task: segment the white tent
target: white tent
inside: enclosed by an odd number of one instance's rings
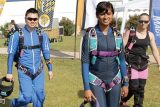
[[[133,0],[135,1],[130,1],[126,4],[124,5],[118,6],[115,8],[116,12],[122,12],[123,14],[123,19],[122,17],[123,21],[122,19],[121,32],[120,30],[121,34],[124,32],[124,29],[127,17],[131,14],[140,14],[144,12],[147,13],[149,13],[149,10],[150,0]]]
[[[138,14],[143,13],[141,12],[145,12],[149,13],[149,3],[150,5],[149,1],[151,0],[135,0],[131,1],[125,0],[117,0],[117,2],[112,2],[113,5],[115,9],[115,15],[116,19],[118,17],[122,17],[123,21],[122,20],[121,33],[123,33],[125,25],[126,19],[127,19],[129,15]],[[86,11],[84,24],[84,28],[92,27],[96,25],[97,21],[97,19],[95,13],[96,9],[95,11],[97,4],[101,1],[107,1],[109,0],[87,0],[86,5]],[[109,1],[114,1],[115,0],[111,0]]]
[[[14,19],[15,20],[17,24],[24,24],[25,20],[24,21],[24,17],[26,10],[32,7],[35,7],[35,0],[25,0],[27,1],[23,0],[24,1],[17,0],[19,1],[14,0],[14,2],[6,2],[3,8],[3,11],[1,15],[0,16],[0,25],[2,25],[8,22],[10,22],[11,19]],[[66,17],[72,20],[73,21],[75,20],[76,10],[76,0],[56,0],[55,6],[54,17],[54,18],[58,18],[59,20],[63,17]],[[69,1],[71,2],[68,2]]]
[[[16,23],[20,24],[25,22],[24,18],[26,10],[32,7],[34,7],[35,3],[34,2],[36,1],[19,1],[17,2],[6,2],[3,8],[3,11],[0,17],[0,25],[2,25],[8,22],[10,22],[10,20],[13,20],[11,19],[15,20]]]

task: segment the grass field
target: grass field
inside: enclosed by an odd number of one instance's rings
[[[46,81],[45,85],[46,95],[46,99],[44,105],[44,107],[79,107],[79,104],[84,100],[82,99],[83,93],[83,88],[81,75],[80,68],[80,62],[79,60],[65,59],[54,59],[53,67],[54,69],[54,76],[53,80],[49,81],[47,75],[47,71],[45,74],[46,78],[45,81]],[[160,81],[159,76],[160,78],[160,72],[158,72],[158,70],[155,65],[150,65],[149,80],[148,78],[145,93],[144,107],[159,107],[160,103]],[[56,50],[70,51],[74,51],[74,36],[64,36],[63,38],[63,42],[51,43],[51,49]],[[14,77],[15,85],[14,91],[11,96],[6,99],[7,103],[8,104],[4,105],[0,104],[0,107],[9,107],[8,102],[9,104],[10,99],[15,98],[13,97],[18,97],[18,88],[17,73],[15,67],[13,73]],[[3,55],[0,55],[0,77],[4,76],[7,70],[7,56]],[[77,37],[76,51],[79,51],[80,40],[81,38],[82,37],[78,36]],[[0,47],[4,47],[3,44],[5,41],[5,39],[0,39]],[[129,102],[130,107],[132,107],[133,101],[133,97]],[[149,54],[151,54],[150,48],[149,50]],[[160,53],[160,49],[159,47],[159,51]],[[28,106],[31,107],[31,106],[32,105]]]
[[[74,47],[75,49],[74,45],[75,47],[74,43],[75,45],[75,37],[73,36],[63,36],[62,39],[63,37],[63,42],[55,42],[53,43],[52,41],[51,45],[51,49],[53,50],[57,50],[60,51],[58,50],[65,51],[69,51],[74,52]],[[79,52],[80,46],[80,44],[81,36],[77,36],[76,39],[76,52]],[[4,42],[5,44],[6,39],[0,39],[0,46],[1,48],[4,47]]]
[[[49,81],[48,78],[47,71],[45,74],[45,80],[46,98],[45,102],[44,107],[78,107],[78,105],[84,100],[81,98],[82,94],[82,89],[83,89],[82,85],[80,69],[80,62],[79,60],[63,59],[55,59],[53,66],[54,68],[54,76],[53,80]],[[14,69],[14,76],[15,84],[14,91],[11,96],[7,98],[7,103],[9,103],[9,100],[15,97],[18,97],[18,88],[17,73],[15,67]],[[6,56],[0,56],[0,62],[4,62],[2,63],[0,63],[0,77],[5,75],[7,69],[6,68]],[[4,105],[0,104],[0,107],[9,107],[9,105],[8,104]],[[31,107],[30,105],[29,107]]]
[[[51,49],[54,50],[69,51],[74,52],[75,41],[75,37],[73,36],[63,36],[63,42],[59,42],[51,43]],[[77,36],[76,39],[76,52],[79,52],[80,46],[80,44],[81,36]]]
[[[80,62],[79,60],[65,59],[54,59],[53,68],[54,66],[54,76],[53,80],[49,81],[47,76],[47,72],[45,73],[46,79],[45,78],[46,101],[45,99],[44,107],[79,107],[79,105],[83,100],[82,98],[83,94],[83,90],[82,92],[83,87],[82,82],[80,68]],[[160,81],[159,76],[160,78],[160,72],[158,72],[158,70],[155,65],[150,65],[149,79],[148,79],[146,87],[145,94],[144,107],[159,107],[160,103]],[[7,56],[1,55],[0,58],[0,73],[0,77],[5,75],[6,70]],[[17,73],[15,67],[14,69],[14,78],[15,84],[14,91],[11,96],[7,98],[7,103],[9,103],[9,100],[13,98],[18,96],[18,88]],[[133,97],[129,102],[130,107],[132,107],[133,101]],[[9,107],[7,104],[5,105],[0,104],[0,107]],[[31,107],[31,106],[32,105],[28,106]]]
[[[6,40],[6,38],[2,39],[1,37],[0,40],[0,46],[1,48],[4,47],[4,44]]]

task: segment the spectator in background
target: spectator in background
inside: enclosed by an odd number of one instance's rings
[[[144,91],[146,83],[147,77],[148,79],[148,61],[147,50],[149,45],[155,59],[158,64],[159,72],[160,70],[160,59],[159,54],[155,41],[154,35],[152,32],[148,31],[148,27],[150,22],[150,18],[148,14],[147,13],[143,13],[139,16],[137,28],[134,28],[134,27],[124,33],[123,39],[125,48],[126,57],[126,61],[128,64],[128,73],[130,78],[129,83],[129,92],[127,97],[123,98],[121,104],[125,106],[128,104],[126,103],[134,94],[134,103],[133,107],[143,107]]]

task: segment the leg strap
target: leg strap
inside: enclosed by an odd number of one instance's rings
[[[103,88],[105,92],[110,91],[112,88],[113,87],[121,82],[121,77],[122,79],[120,69],[117,74],[109,84],[105,84],[102,80],[93,74],[89,72],[89,80],[91,84],[96,85],[97,85]]]
[[[19,68],[22,72],[23,70],[23,74],[24,73],[32,79],[32,80],[36,78],[42,71],[43,67],[43,64],[42,61],[36,73],[34,74],[32,74],[31,71],[30,73],[28,69],[30,68],[28,68],[23,65],[19,63],[18,66],[18,70]]]

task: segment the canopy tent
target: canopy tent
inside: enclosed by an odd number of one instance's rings
[[[129,15],[135,14],[139,14],[143,12],[149,13],[149,1],[151,0],[135,0],[131,1],[125,0],[119,0],[116,2],[112,2],[114,0],[110,0],[111,1],[114,7],[115,11],[115,15],[116,19],[118,17],[123,17],[121,28],[121,31],[119,32],[123,33],[124,31],[125,24],[127,19]],[[84,13],[84,17],[82,29],[86,29],[86,28],[95,26],[97,22],[97,19],[95,13],[97,4],[101,1],[106,1],[104,0],[85,0],[86,2],[86,13]],[[107,1],[109,0],[107,0],[105,0]]]
[[[141,13],[146,12],[144,13],[149,13],[149,10],[150,0],[136,0],[132,1],[129,1],[127,4],[119,6],[116,6],[115,9],[116,12],[123,12],[123,17],[122,20],[123,18],[122,22],[121,29],[120,31],[122,35],[124,31],[124,30],[127,17],[132,13],[140,14]]]
[[[35,1],[33,0],[25,0],[27,1],[21,0],[16,1],[18,2],[12,2],[16,0],[14,0],[11,2],[6,2],[3,8],[3,11],[0,17],[0,25],[2,25],[8,22],[11,22],[9,21],[13,19],[13,21],[14,19],[16,23],[21,24],[21,23],[26,21],[24,19],[25,13],[25,11],[30,8],[35,6],[35,3],[34,5]]]
[[[24,24],[25,20],[24,21],[24,17],[26,10],[32,7],[35,7],[35,0],[7,0],[5,3],[4,8],[3,6],[3,11],[0,17],[0,25],[4,25],[5,23],[10,22],[11,19],[14,19],[15,20],[17,24],[22,24],[20,23]],[[55,5],[54,14],[53,18],[58,18],[59,22],[62,18],[62,17],[66,17],[73,21],[75,20],[76,8],[76,1],[78,0],[54,0],[56,1]],[[72,2],[67,2],[70,1]]]

